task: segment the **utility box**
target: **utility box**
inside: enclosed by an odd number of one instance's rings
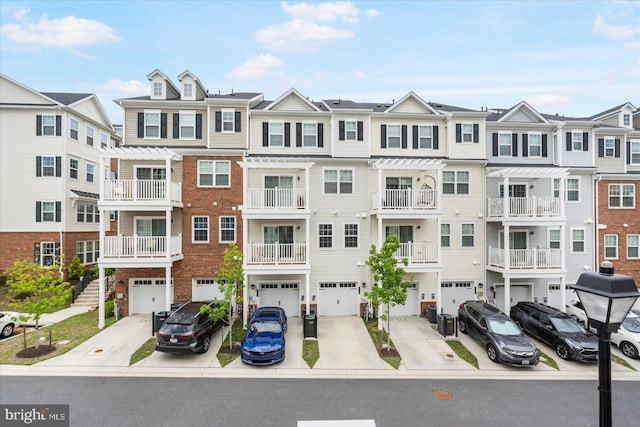
[[[317,314],[309,314],[304,316],[303,333],[304,338],[311,337],[318,338],[317,327]]]
[[[438,333],[445,337],[449,335],[454,335],[454,316],[447,314],[439,314],[437,320],[437,325]]]
[[[437,307],[436,305],[432,305],[427,307],[427,319],[430,323],[435,324],[437,323]]]

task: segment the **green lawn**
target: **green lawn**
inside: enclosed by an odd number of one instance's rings
[[[455,340],[450,339],[445,341],[454,351],[460,358],[473,366],[477,369],[479,369],[478,359],[466,348],[462,342]]]
[[[302,353],[303,358],[310,368],[314,368],[313,367],[319,358],[319,344],[317,340],[303,339],[303,346]]]
[[[383,344],[386,345],[388,339],[387,332],[385,329],[379,330],[377,326],[377,319],[369,319],[368,321],[363,318],[365,325],[375,346],[380,354]],[[401,360],[401,356],[382,356],[381,354],[381,358],[390,365],[396,369],[400,366]],[[397,352],[394,345],[392,339],[390,342],[390,347],[392,350]]]

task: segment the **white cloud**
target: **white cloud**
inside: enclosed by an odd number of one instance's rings
[[[31,9],[20,9],[14,14],[14,18],[17,20],[20,20],[25,16],[29,14],[30,10]]]
[[[359,80],[364,80],[368,78],[367,74],[359,70],[355,70],[353,73],[354,77]]]
[[[368,17],[372,17],[370,18],[376,17],[381,15],[381,12],[375,9],[368,9],[365,13]]]
[[[354,4],[349,1],[338,2],[316,3],[312,4],[306,3],[297,3],[291,6],[286,2],[282,2],[281,6],[284,12],[295,18],[301,18],[305,20],[315,20],[323,22],[331,22],[340,19],[345,22],[352,23],[357,22],[360,11]]]
[[[111,27],[97,21],[79,18],[72,15],[57,19],[49,19],[45,14],[36,22],[23,22],[23,18],[27,18],[28,10],[23,10],[16,12],[15,17],[22,22],[5,24],[0,27],[0,32],[9,40],[21,43],[63,47],[82,46],[113,42],[118,42],[122,39]]]
[[[225,77],[240,80],[246,80],[260,78],[274,73],[273,69],[284,65],[283,61],[271,54],[262,54],[257,56],[252,57],[242,64],[233,69],[231,72],[226,74]]]
[[[298,18],[278,26],[274,26],[258,30],[255,35],[257,41],[272,49],[281,50],[289,50],[299,48],[301,43],[308,41],[321,41],[345,39],[355,37],[354,32],[347,30],[341,30],[327,26],[322,26],[303,19]]]
[[[527,98],[525,101],[536,108],[551,106],[555,106],[569,104],[573,101],[566,97],[560,95],[552,94],[543,94]]]
[[[634,25],[623,24],[619,25],[609,24],[602,16],[598,15],[595,20],[594,25],[592,30],[593,32],[602,34],[613,41],[629,39],[640,33],[640,25],[632,26]]]

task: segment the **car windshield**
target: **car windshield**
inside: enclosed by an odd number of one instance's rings
[[[640,317],[628,317],[623,321],[622,325],[627,331],[635,333],[640,333]]]
[[[494,333],[498,335],[505,336],[516,336],[521,335],[521,331],[517,325],[511,320],[505,319],[489,319],[488,324],[490,330]]]
[[[281,326],[278,322],[272,321],[255,321],[250,326],[250,330],[257,333],[266,332],[281,332],[282,330]]]
[[[586,333],[586,330],[581,326],[572,318],[565,318],[551,317],[550,319],[553,324],[558,331],[564,333]]]

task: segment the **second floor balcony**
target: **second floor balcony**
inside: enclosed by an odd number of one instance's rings
[[[374,192],[374,204],[373,209],[385,211],[388,210],[392,211],[401,210],[420,210],[424,211],[437,210],[438,206],[436,190],[430,189],[415,189],[409,188],[407,189],[387,189],[380,192]]]
[[[280,243],[266,244],[255,244],[251,243],[247,245],[247,252],[245,255],[245,263],[248,265],[280,265],[303,264],[308,263],[307,250],[307,243],[298,243],[284,244]]]
[[[519,249],[513,249],[507,250],[500,248],[495,248],[489,247],[488,256],[489,254],[489,267],[508,270],[551,270],[563,268],[562,253],[562,249],[541,248]]]
[[[106,236],[101,250],[101,257],[104,259],[113,260],[117,259],[122,260],[138,260],[167,259],[182,256],[182,234],[170,236],[169,241],[166,236]]]
[[[488,199],[488,218],[517,219],[546,219],[559,218],[564,216],[564,210],[561,198],[551,197],[510,197],[508,198],[492,198]]]
[[[247,190],[244,207],[246,209],[269,210],[285,210],[308,209],[308,197],[305,189],[297,189],[279,188],[251,188]]]
[[[123,203],[131,202],[136,203],[151,203],[182,204],[182,194],[181,183],[172,182],[167,185],[167,180],[117,179],[115,180],[104,180],[104,189],[101,200],[104,202]]]
[[[398,261],[404,259],[408,260],[409,265],[416,264],[433,264],[438,263],[438,247],[434,243],[428,242],[417,243],[413,242],[409,242],[407,243],[401,243],[400,248],[396,251],[395,256]]]

